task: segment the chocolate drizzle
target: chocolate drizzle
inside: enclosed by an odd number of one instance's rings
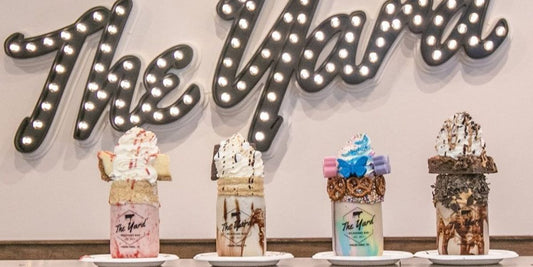
[[[460,248],[460,255],[481,255],[486,254],[485,244],[485,234],[485,225],[488,221],[487,205],[468,205],[468,206],[454,213],[449,216],[450,222],[446,225],[442,217],[438,215],[438,230],[437,243],[439,247],[439,254],[448,255],[450,251],[450,241],[456,236],[459,242],[454,243]]]
[[[252,229],[254,225],[257,225],[259,232],[259,241],[258,239],[259,245],[260,245],[262,250],[262,254],[264,255],[266,251],[265,244],[266,244],[265,239],[266,236],[265,231],[266,227],[265,226],[265,217],[264,210],[259,208],[255,209],[253,203],[252,204],[251,208],[252,214],[250,217],[250,222],[243,241],[241,245],[241,256],[243,255],[244,247],[246,243],[246,240],[249,235],[250,230]]]
[[[223,204],[223,223],[217,225],[217,241],[216,239],[217,252],[219,256],[258,256],[265,255],[266,247],[265,207],[256,208],[256,203],[252,202],[250,206],[243,211],[240,206],[247,202],[241,203],[244,199],[237,197],[232,199],[223,197]],[[255,244],[250,244],[249,237],[254,241],[256,236],[259,247]],[[234,203],[234,207],[231,207],[231,203]],[[244,251],[248,247],[250,251]],[[257,231],[252,232],[253,229],[257,229]]]
[[[223,211],[224,221],[227,222],[227,203],[225,198],[224,197]]]
[[[218,179],[217,175],[217,171],[216,166],[214,161],[213,159],[211,166],[211,180],[215,181],[216,180]],[[220,145],[218,144],[214,146],[213,155],[212,159],[217,155],[220,148]]]

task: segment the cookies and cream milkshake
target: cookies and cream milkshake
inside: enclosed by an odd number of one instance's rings
[[[103,151],[98,152],[99,165],[102,179],[111,182],[111,189],[109,198],[110,208],[110,250],[112,258],[138,258],[157,257],[159,253],[159,202],[157,188],[157,180],[170,180],[170,175],[168,171],[168,156],[159,153],[155,134],[138,127],[134,127],[125,133],[119,140],[113,152]]]
[[[481,127],[473,121],[471,116],[465,112],[461,112],[446,120],[438,135],[435,148],[438,154],[428,160],[429,172],[438,174],[433,189],[433,201],[436,208],[437,222],[437,243],[439,255],[480,255],[487,254],[489,250],[488,207],[488,198],[489,188],[484,174],[498,172],[493,159],[486,155],[485,142],[482,136]]]
[[[216,211],[216,251],[219,256],[264,256],[266,251],[265,209],[262,153],[258,151],[239,134],[235,134],[215,147],[215,151],[213,159],[214,171],[212,179],[217,180],[218,192]]]
[[[370,138],[365,134],[357,134],[341,150],[337,157],[329,157],[324,159],[324,176],[328,179],[327,190],[332,203],[333,239],[333,250],[337,256],[381,256],[383,252],[383,224],[381,203],[384,199],[385,189],[385,183],[384,174],[390,173],[390,164],[387,156],[376,156],[370,145]]]

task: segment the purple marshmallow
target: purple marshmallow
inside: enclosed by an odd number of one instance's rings
[[[386,155],[380,155],[372,157],[374,164],[377,165],[388,164],[389,160],[388,156]]]

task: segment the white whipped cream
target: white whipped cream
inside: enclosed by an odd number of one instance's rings
[[[364,133],[358,133],[349,140],[344,147],[339,150],[337,157],[338,164],[339,170],[339,175],[346,178],[348,178],[357,174],[352,171],[345,172],[344,168],[357,165],[358,166],[367,170],[362,174],[366,176],[370,176],[374,171],[374,170],[371,164],[372,162],[372,156],[375,154],[371,146],[371,141],[369,137]]]
[[[147,180],[151,183],[156,183],[158,175],[153,165],[153,161],[156,159],[159,149],[157,146],[157,139],[154,133],[138,127],[133,127],[124,134],[119,140],[114,150],[113,169],[110,176],[112,180]]]
[[[366,156],[370,157],[374,155],[374,152],[371,146],[371,141],[369,137],[364,133],[360,133],[355,135],[354,135],[338,153],[337,157],[346,160],[351,160],[362,156]]]
[[[469,155],[480,156],[485,153],[485,142],[482,136],[481,126],[474,122],[469,114],[465,112],[455,114],[444,122],[444,124],[437,137],[435,149],[440,156],[447,156],[456,159],[461,156],[465,156]]]
[[[255,177],[264,177],[264,167],[262,159],[262,155],[260,151],[256,151],[240,134],[235,134],[228,139],[221,142],[220,147],[214,158],[218,178],[232,178]]]

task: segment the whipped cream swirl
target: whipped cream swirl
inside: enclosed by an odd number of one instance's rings
[[[483,156],[486,154],[485,147],[486,145],[482,135],[481,127],[473,121],[471,116],[465,112],[460,112],[446,120],[437,137],[435,148],[440,156],[450,157],[456,159],[463,156]]]
[[[248,142],[239,134],[235,134],[228,139],[221,142],[219,150],[214,156],[214,161],[217,172],[217,178],[239,178],[264,177],[264,167],[261,152],[254,149],[249,142]]]
[[[158,174],[153,166],[153,162],[156,158],[160,148],[157,147],[157,139],[154,133],[138,127],[133,127],[124,134],[119,140],[114,149],[113,170],[110,176],[112,180],[147,180],[152,184],[156,182]]]
[[[339,151],[337,156],[340,168],[344,167],[343,166],[343,161],[353,166],[366,169],[366,171],[362,171],[358,174],[363,174],[360,176],[369,176],[374,170],[372,166],[372,157],[375,153],[372,148],[370,138],[364,133],[359,133],[352,137],[343,148]],[[343,174],[342,169],[339,174],[347,179],[351,174],[347,176]]]

